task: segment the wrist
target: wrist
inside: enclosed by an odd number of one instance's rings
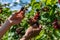
[[[0,30],[0,38],[5,34],[7,30],[9,30],[12,25],[10,21],[8,20],[7,19],[1,27]]]
[[[8,19],[7,19],[3,25],[4,26],[5,24],[6,27],[9,26],[7,27],[12,26],[12,21]]]
[[[4,23],[4,25],[3,23],[0,29],[0,31],[4,31],[3,30],[8,28],[13,25],[12,24],[9,20],[6,20]]]

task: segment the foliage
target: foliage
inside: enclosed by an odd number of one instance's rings
[[[39,22],[42,25],[42,29],[38,36],[34,37],[35,40],[60,40],[60,30],[59,29],[55,29],[55,28],[54,29],[52,24],[56,17],[58,20],[60,20],[60,8],[57,5],[58,3],[57,0],[41,0],[39,2],[36,2],[36,0],[31,0],[31,3],[27,5],[30,5],[29,7],[32,7],[30,11],[28,11],[28,13],[26,13],[25,18],[22,20],[22,22],[20,23],[21,24],[15,25],[10,28],[11,29],[6,32],[6,34],[3,36],[3,38],[2,38],[3,40],[17,40],[22,37],[25,31],[29,27],[29,24],[27,23],[27,20],[31,17],[33,17],[35,13],[35,11],[36,9],[40,9],[40,17],[42,18],[39,20]],[[1,3],[0,6],[3,6],[2,13],[0,13],[0,23],[2,23],[3,24],[4,21],[6,20],[6,18],[8,18],[14,12],[10,10],[11,9],[5,6],[9,6],[9,5],[6,5],[4,6]],[[22,32],[22,34],[18,34],[16,33],[16,29],[20,27],[23,27],[24,29],[23,31],[21,31]],[[15,2],[13,6],[16,6],[18,3]],[[24,3],[19,4],[20,5]],[[5,8],[4,8],[5,7]],[[47,7],[47,8],[46,7]]]

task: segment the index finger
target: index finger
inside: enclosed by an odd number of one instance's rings
[[[18,13],[19,15],[20,11],[16,12],[13,12],[11,16],[8,18],[15,18],[17,15]]]

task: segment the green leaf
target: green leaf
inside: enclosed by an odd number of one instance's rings
[[[39,39],[44,35],[45,31],[44,30],[40,30],[42,31],[38,34],[40,35],[35,38],[38,39]]]
[[[35,2],[32,7],[35,9],[36,8],[40,9],[40,3],[39,2]]]
[[[35,0],[31,0],[31,6],[33,6],[33,4],[37,1]]]

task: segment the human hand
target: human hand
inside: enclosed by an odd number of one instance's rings
[[[21,22],[24,17],[25,12],[26,10],[24,8],[22,9],[18,12],[17,13],[13,13],[8,19],[12,24],[17,24]]]
[[[40,34],[38,33],[42,30],[42,26],[40,24],[39,27],[32,27],[32,26],[27,29],[25,35],[23,36],[26,36],[26,39],[29,39],[34,37],[38,35]]]

